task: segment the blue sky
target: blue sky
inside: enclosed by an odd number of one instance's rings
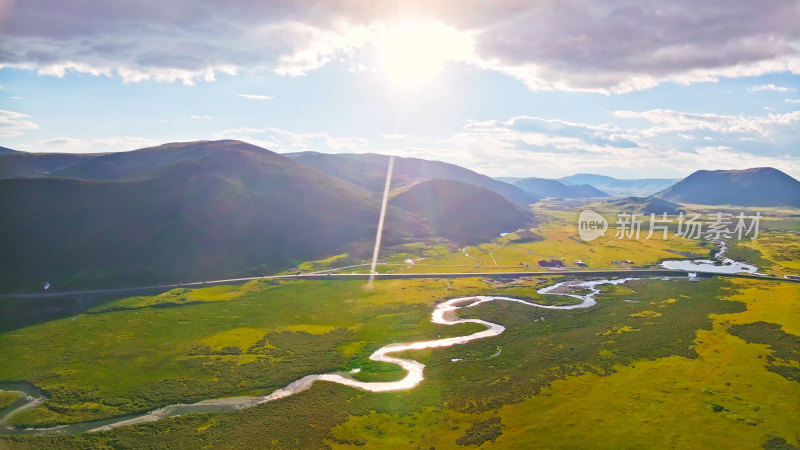
[[[271,2],[255,6],[247,2],[135,2],[0,0],[0,145],[30,152],[101,152],[129,150],[174,141],[237,138],[277,151],[376,152],[443,160],[495,176],[564,176],[583,171],[628,178],[685,176],[695,170],[773,166],[800,178],[800,14],[795,2],[710,1],[700,7],[686,0],[670,4],[616,0],[605,2],[465,2],[454,8],[452,2]]]

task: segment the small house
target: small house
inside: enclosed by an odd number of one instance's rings
[[[563,261],[551,258],[548,262],[548,260],[540,260],[537,264],[541,267],[553,268],[551,267],[561,267],[561,268],[565,267],[565,265]]]

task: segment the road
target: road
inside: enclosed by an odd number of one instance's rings
[[[138,292],[163,291],[178,288],[192,288],[226,284],[235,284],[262,279],[330,280],[369,280],[370,274],[343,274],[331,273],[336,271],[363,266],[355,265],[335,269],[331,269],[317,272],[292,275],[280,275],[234,278],[185,283],[166,284],[147,286],[107,289],[81,290],[4,294],[0,295],[0,299],[15,298],[38,298],[98,294],[134,294]],[[665,276],[678,277],[682,276],[687,277],[690,271],[665,269],[611,269],[609,270],[574,270],[552,271],[463,272],[447,273],[404,273],[376,274],[375,279],[464,278],[468,277],[501,278],[561,276],[565,275],[593,277],[661,277]],[[702,278],[717,276],[725,277],[767,280],[786,282],[800,283],[800,280],[789,279],[748,274],[729,274],[697,272],[697,276]]]

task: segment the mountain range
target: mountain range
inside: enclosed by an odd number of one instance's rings
[[[380,155],[331,155],[309,152],[282,155],[241,141],[226,140],[175,143],[126,152],[86,155],[38,154],[3,149],[0,159],[0,264],[0,291],[35,290],[46,280],[61,288],[141,285],[255,275],[292,268],[300,262],[346,251],[357,259],[368,258],[374,238],[389,157]],[[594,187],[536,178],[519,179],[512,185],[451,164],[412,158],[395,158],[391,197],[387,211],[384,242],[389,245],[440,236],[459,244],[487,242],[501,233],[523,228],[532,218],[527,206],[543,197],[602,197],[604,193]],[[652,196],[612,200],[620,209],[638,212],[678,212],[682,203],[739,205],[800,206],[800,182],[776,169],[761,168],[735,171],[699,171]],[[592,174],[568,177],[571,182],[595,180],[611,183]],[[630,185],[653,186],[654,180],[626,180]]]
[[[558,183],[562,186],[571,186],[580,188],[580,186],[589,186],[592,190],[574,192],[558,187],[574,197],[567,197],[563,195],[553,195],[549,197],[564,198],[588,198],[594,196],[614,196],[618,197],[629,196],[649,196],[670,186],[680,179],[657,178],[651,179],[620,179],[603,175],[582,173],[556,179],[513,177],[497,177],[496,180],[520,186],[520,183],[527,184],[524,180],[546,180]],[[530,184],[528,189],[534,189],[534,185]],[[605,195],[596,195],[601,192]]]
[[[574,185],[566,185],[556,180],[532,177],[522,179],[512,183],[532,195],[553,198],[575,199],[586,198],[594,198],[609,197],[609,195],[599,190],[588,184]]]
[[[46,280],[59,288],[140,285],[262,274],[287,269],[303,261],[345,251],[361,258],[367,257],[377,228],[380,194],[282,155],[243,142],[226,140],[177,143],[127,152],[93,156],[40,176],[0,179],[0,207],[5,213],[0,225],[0,290],[36,290]],[[457,189],[425,191],[425,184],[411,187],[404,197],[412,200],[416,191],[431,195],[427,205],[473,227],[447,229],[439,215],[428,214],[429,209],[402,210],[403,196],[388,206],[383,240],[387,245],[437,235],[453,239],[488,240],[498,235],[497,223],[483,220],[497,211],[516,211],[516,216],[504,216],[503,227],[521,226],[529,217],[499,194],[477,187],[465,188],[471,199],[467,203]]]
[[[558,180],[567,185],[579,185],[588,184],[602,191],[614,196],[648,196],[662,190],[678,181],[678,179],[660,178],[636,179],[620,179],[603,175],[591,174],[576,174],[566,177],[561,178]]]
[[[68,285],[133,283],[148,284],[180,280],[200,280],[221,275],[251,273],[281,268],[306,259],[326,255],[339,246],[375,233],[378,214],[378,201],[367,191],[259,147],[235,141],[176,144],[95,158],[82,174],[90,178],[36,178],[0,180],[0,206],[6,218],[0,225],[0,271],[4,288],[48,280]],[[391,242],[394,230],[424,228],[414,224],[404,224],[406,216],[390,209],[386,237]]]

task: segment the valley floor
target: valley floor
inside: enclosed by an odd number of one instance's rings
[[[320,380],[298,394],[241,411],[197,413],[92,433],[0,435],[0,448],[156,447],[333,448],[359,447],[462,448],[472,446],[507,448],[789,448],[800,445],[800,284],[761,280],[712,278],[698,281],[646,279],[602,287],[594,307],[568,310],[534,308],[511,302],[490,302],[458,310],[458,318],[484,320],[505,326],[501,334],[452,347],[411,350],[394,355],[425,364],[424,380],[412,390],[373,393]],[[379,280],[368,290],[363,281],[301,280],[256,280],[241,285],[175,289],[162,294],[111,300],[76,316],[4,329],[0,334],[0,383],[26,380],[46,392],[48,399],[34,407],[8,416],[2,426],[43,427],[105,419],[203,399],[268,394],[308,374],[360,370],[351,376],[362,381],[393,381],[406,375],[394,364],[369,360],[369,355],[386,344],[463,336],[486,329],[477,323],[442,325],[430,322],[432,307],[443,300],[474,295],[504,295],[552,305],[566,305],[576,300],[536,291],[568,277],[532,277],[504,280],[473,278]],[[630,259],[637,265],[652,265],[683,252],[708,255],[709,245],[680,239],[628,241],[601,239],[589,245],[569,238],[576,233],[566,213],[553,213],[533,230],[545,239],[533,242],[514,242],[515,236],[478,246],[455,249],[433,245],[409,246],[384,262],[419,260],[398,267],[405,272],[460,265],[513,265],[546,258],[583,259],[591,267],[607,267],[610,260]],[[766,231],[762,240],[744,242],[730,249],[775,274],[796,269],[800,239],[789,230]],[[19,401],[7,384],[0,392],[0,409]],[[307,263],[310,270],[324,270],[343,258]]]

